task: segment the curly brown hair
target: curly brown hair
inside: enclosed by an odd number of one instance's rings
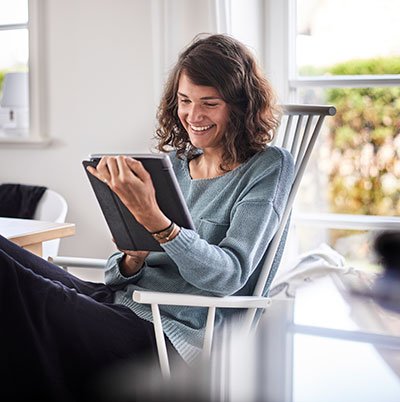
[[[156,131],[156,137],[158,141],[158,150],[167,151],[168,147],[176,148],[178,158],[185,155],[190,159],[197,153],[197,149],[190,143],[189,136],[178,118],[178,101],[177,94],[180,75],[184,72],[195,85],[215,87],[229,107],[229,122],[222,139],[225,150],[221,166],[225,171],[237,163],[243,163],[256,153],[266,148],[267,144],[272,140],[279,122],[280,110],[276,103],[275,95],[270,84],[259,68],[253,55],[247,47],[229,35],[223,34],[206,35],[202,34],[195,37],[193,41],[181,54],[166,83],[163,96],[160,103],[157,115],[159,126]]]

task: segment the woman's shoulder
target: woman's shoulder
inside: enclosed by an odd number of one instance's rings
[[[255,154],[249,161],[251,166],[258,169],[264,170],[274,168],[278,168],[285,169],[293,167],[294,163],[293,158],[290,152],[286,149],[281,147],[275,146],[268,146],[263,150]]]

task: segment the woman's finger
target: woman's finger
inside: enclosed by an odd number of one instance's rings
[[[116,161],[118,166],[120,178],[122,182],[130,180],[138,179],[136,175],[129,167],[124,156],[118,156]]]
[[[88,172],[94,176],[99,180],[104,182],[107,183],[109,182],[109,178],[108,180],[103,174],[99,173],[99,171],[93,167],[91,166],[87,166],[87,168]]]
[[[139,161],[130,157],[125,157],[125,161],[126,161],[128,167],[133,171],[135,175],[141,179],[144,183],[150,179],[150,175],[144,167],[142,163]]]
[[[88,167],[88,171],[95,176],[95,177],[104,182],[107,183],[110,181],[111,177],[109,170],[107,165],[108,157],[102,157],[97,165],[95,169],[92,167]]]
[[[109,157],[107,160],[107,169],[109,173],[109,177],[111,182],[112,182],[119,177],[119,170],[117,162],[115,157]]]
[[[100,174],[104,173],[103,174],[107,172],[108,174],[108,166],[107,168],[108,157],[106,156],[101,158],[96,167],[96,169]]]

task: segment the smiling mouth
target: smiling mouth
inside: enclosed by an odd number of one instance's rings
[[[189,125],[192,131],[197,132],[199,133],[204,132],[210,129],[216,125],[212,124],[211,125],[203,126],[197,126]]]

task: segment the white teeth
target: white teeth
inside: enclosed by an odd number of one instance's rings
[[[213,125],[204,126],[200,127],[196,127],[191,125],[192,126],[190,126],[193,131],[197,131],[199,132],[207,130],[213,126]]]

